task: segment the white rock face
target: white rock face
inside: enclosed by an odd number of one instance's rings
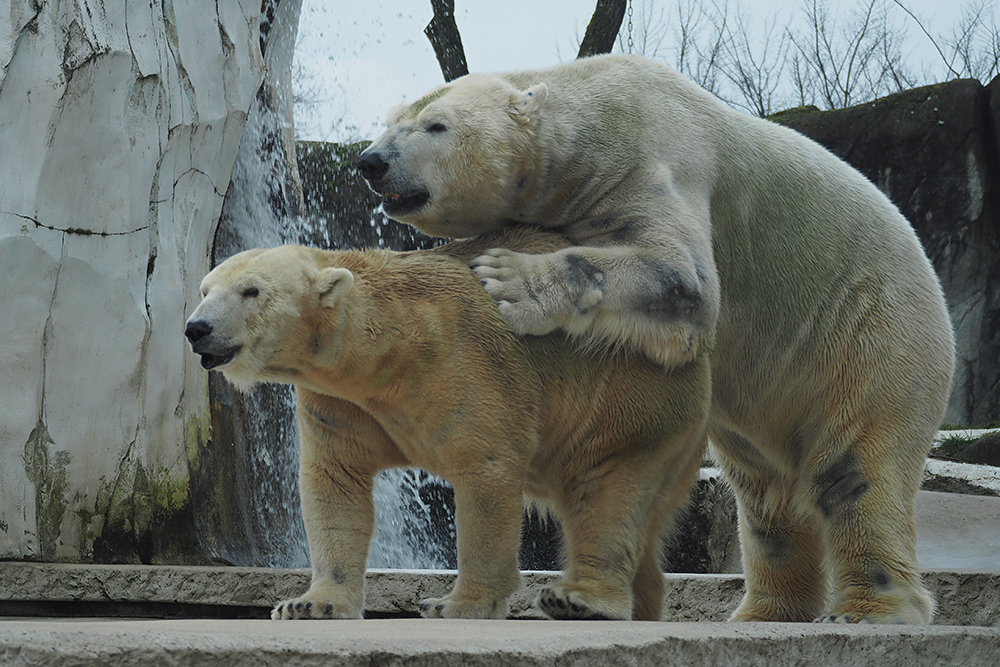
[[[86,560],[93,556],[96,537],[110,528],[148,544],[157,518],[183,508],[188,500],[188,446],[208,433],[206,377],[183,339],[183,324],[201,277],[207,272],[213,236],[249,107],[263,75],[258,38],[259,2],[181,0],[150,3],[121,0],[68,0],[58,3],[29,0],[0,0],[0,559]]]

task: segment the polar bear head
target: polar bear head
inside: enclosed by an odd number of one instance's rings
[[[257,382],[268,381],[293,383],[307,354],[317,347],[318,334],[333,311],[341,306],[344,296],[353,288],[354,276],[350,270],[339,267],[323,266],[313,258],[317,251],[299,246],[283,246],[278,248],[249,250],[234,255],[212,270],[203,280],[200,287],[202,300],[187,321],[185,334],[205,369],[218,369],[239,388],[245,390]]]
[[[465,76],[428,94],[409,106],[398,106],[389,112],[386,131],[361,154],[357,166],[371,188],[383,197],[383,209],[388,216],[435,236],[466,237],[504,226],[514,217],[520,188],[524,188],[525,176],[534,166],[536,153],[533,136],[547,95],[545,83],[521,90],[497,76],[477,74]]]

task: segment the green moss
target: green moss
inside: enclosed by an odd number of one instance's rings
[[[451,89],[447,87],[442,87],[432,91],[415,102],[408,109],[409,113],[407,117],[414,118],[424,109],[433,102],[447,94]]]
[[[25,474],[35,487],[35,507],[40,555],[42,560],[55,560],[63,520],[67,509],[68,470],[71,460],[70,453],[63,451],[52,452],[51,447],[55,444],[43,423],[39,422],[30,435],[24,449]]]
[[[170,475],[164,471],[149,482],[151,504],[153,512],[159,513],[164,512],[171,513],[183,510],[190,502],[188,478],[179,479]]]
[[[993,429],[1000,428],[1000,421],[991,421],[985,424],[975,425],[960,425],[945,423],[940,426],[940,430],[946,431],[963,430],[972,430]]]
[[[783,123],[789,122],[806,115],[811,115],[820,112],[819,108],[814,105],[805,105],[791,108],[777,112],[768,116],[768,119],[776,122]]]
[[[189,468],[197,468],[200,464],[200,452],[202,447],[211,440],[211,411],[206,407],[203,413],[193,416],[186,422],[184,432],[185,449]],[[208,401],[206,396],[205,405]]]

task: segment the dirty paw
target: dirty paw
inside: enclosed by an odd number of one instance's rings
[[[598,601],[591,596],[581,591],[567,589],[565,586],[558,585],[542,589],[536,601],[536,606],[551,618],[559,620],[613,620],[629,618],[631,614],[623,609],[614,609],[614,605]]]
[[[517,253],[504,249],[492,249],[472,262],[472,268],[488,293],[497,303],[501,315],[515,333],[521,335],[541,335],[549,333],[560,325],[551,314],[559,308],[552,301],[552,289],[559,283],[549,281],[548,287],[537,270],[546,268],[538,264],[535,256]]]
[[[831,623],[838,624],[870,624],[879,623],[876,619],[851,613],[845,613],[847,614],[821,616],[813,620],[814,623],[822,623],[827,624]]]
[[[491,600],[460,600],[448,596],[441,598],[430,598],[422,600],[419,604],[419,611],[424,618],[456,618],[479,619],[502,619],[506,617],[508,609],[506,600],[499,601]]]
[[[363,617],[360,609],[355,609],[350,605],[313,598],[307,594],[299,598],[295,598],[279,602],[271,611],[271,620],[322,619],[358,619]]]

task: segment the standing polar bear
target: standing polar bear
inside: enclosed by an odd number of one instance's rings
[[[387,131],[363,152],[357,166],[391,217],[435,236],[468,237],[516,224],[538,225],[567,235],[574,247],[533,256],[505,249],[490,249],[471,264],[517,334],[545,334],[559,328],[588,345],[639,350],[670,369],[710,350],[712,389],[709,437],[736,496],[747,593],[733,616],[735,620],[928,623],[934,609],[916,566],[914,501],[926,453],[945,410],[953,364],[953,336],[939,283],[910,225],[883,194],[851,167],[795,131],[734,111],[671,69],[637,57],[601,56],[546,70],[463,77],[389,113]]]
[[[563,521],[567,566],[563,579],[542,591],[536,604],[554,618],[660,619],[664,588],[659,562],[662,532],[694,482],[704,449],[711,375],[706,354],[667,371],[643,355],[626,351],[604,354],[587,354],[561,336],[515,338],[467,263],[492,246],[529,252],[549,252],[569,245],[560,235],[519,227],[433,250],[410,253],[326,251],[298,246],[241,252],[216,267],[201,283],[203,299],[189,319],[186,334],[205,368],[216,368],[241,387],[264,381],[296,384],[301,444],[299,487],[313,575],[309,591],[275,606],[272,618],[356,618],[362,616],[365,564],[374,521],[372,493],[375,473],[387,467],[418,466],[449,480],[455,490],[458,579],[450,595],[421,602],[422,614],[433,617],[503,618],[509,596],[519,584],[518,557],[523,494],[546,503]]]

